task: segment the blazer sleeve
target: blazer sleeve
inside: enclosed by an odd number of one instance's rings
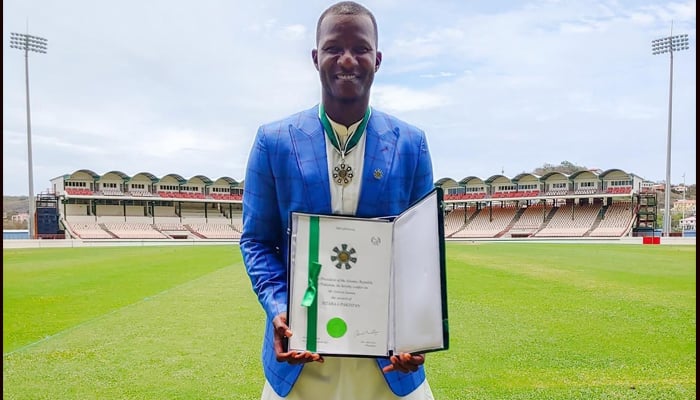
[[[259,301],[270,319],[287,310],[287,275],[284,255],[280,253],[284,247],[282,243],[285,237],[283,224],[277,199],[274,175],[271,162],[270,148],[265,130],[262,126],[257,133],[249,157],[245,175],[242,216],[242,234],[240,240],[240,249],[247,272]]]
[[[418,158],[416,166],[416,170],[414,176],[414,180],[410,203],[413,203],[421,198],[434,188],[432,160],[425,133],[420,131],[418,149]]]

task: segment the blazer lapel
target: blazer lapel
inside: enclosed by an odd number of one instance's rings
[[[387,126],[382,118],[375,118],[375,113],[373,113],[366,130],[366,140],[365,159],[359,203],[357,214],[359,216],[375,215],[381,204],[385,204],[386,200],[381,198],[381,194],[387,192],[383,189],[388,184],[389,174],[392,169],[392,164],[394,160],[395,148],[397,141],[397,134]]]
[[[303,113],[298,124],[290,124],[290,136],[294,152],[297,154],[300,174],[300,181],[291,183],[301,185],[305,188],[321,188],[315,193],[306,193],[307,203],[309,208],[309,212],[330,213],[332,209],[330,196],[328,166],[325,144],[325,135],[320,121],[318,117],[318,107],[316,106]]]

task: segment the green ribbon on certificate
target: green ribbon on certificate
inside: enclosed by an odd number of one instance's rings
[[[316,299],[317,293],[318,278],[321,268],[321,264],[317,262],[309,262],[309,272],[308,285],[303,298],[301,305],[305,307],[311,307]]]
[[[318,262],[319,246],[319,217],[315,216],[310,216],[309,227],[310,235],[309,240],[308,285],[303,298],[301,305],[308,308],[307,313],[307,351],[316,352],[317,334],[317,325],[318,311],[317,307],[318,279],[322,265]]]

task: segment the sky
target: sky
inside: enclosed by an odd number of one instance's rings
[[[565,161],[591,169],[620,169],[654,182],[666,182],[670,108],[671,110],[671,184],[696,183],[696,1],[639,0],[526,0],[522,1],[460,0],[368,0],[362,3],[376,15],[383,61],[371,92],[371,106],[399,117],[426,131],[436,179],[486,178],[501,173],[509,177]],[[10,47],[10,32],[27,33],[48,39],[47,54],[30,53],[28,58],[33,191],[37,194],[50,191],[50,180],[85,168],[101,175],[116,170],[130,176],[146,171],[160,177],[173,173],[188,179],[197,175],[243,181],[248,154],[258,127],[319,103],[321,86],[311,58],[317,19],[332,1],[147,0],[96,1],[5,0],[3,4],[3,195],[29,194],[27,107],[24,52]],[[687,33],[690,49],[673,52],[673,69],[670,54],[652,55],[651,40]],[[672,106],[668,105],[672,70]]]

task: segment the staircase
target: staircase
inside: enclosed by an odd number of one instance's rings
[[[588,230],[584,233],[583,237],[589,237],[591,232],[595,230],[599,225],[603,219],[606,212],[607,212],[608,207],[607,205],[602,207],[596,219],[589,230]]]
[[[108,229],[104,223],[99,223],[98,226],[106,232],[113,238],[119,238],[119,237]]]

